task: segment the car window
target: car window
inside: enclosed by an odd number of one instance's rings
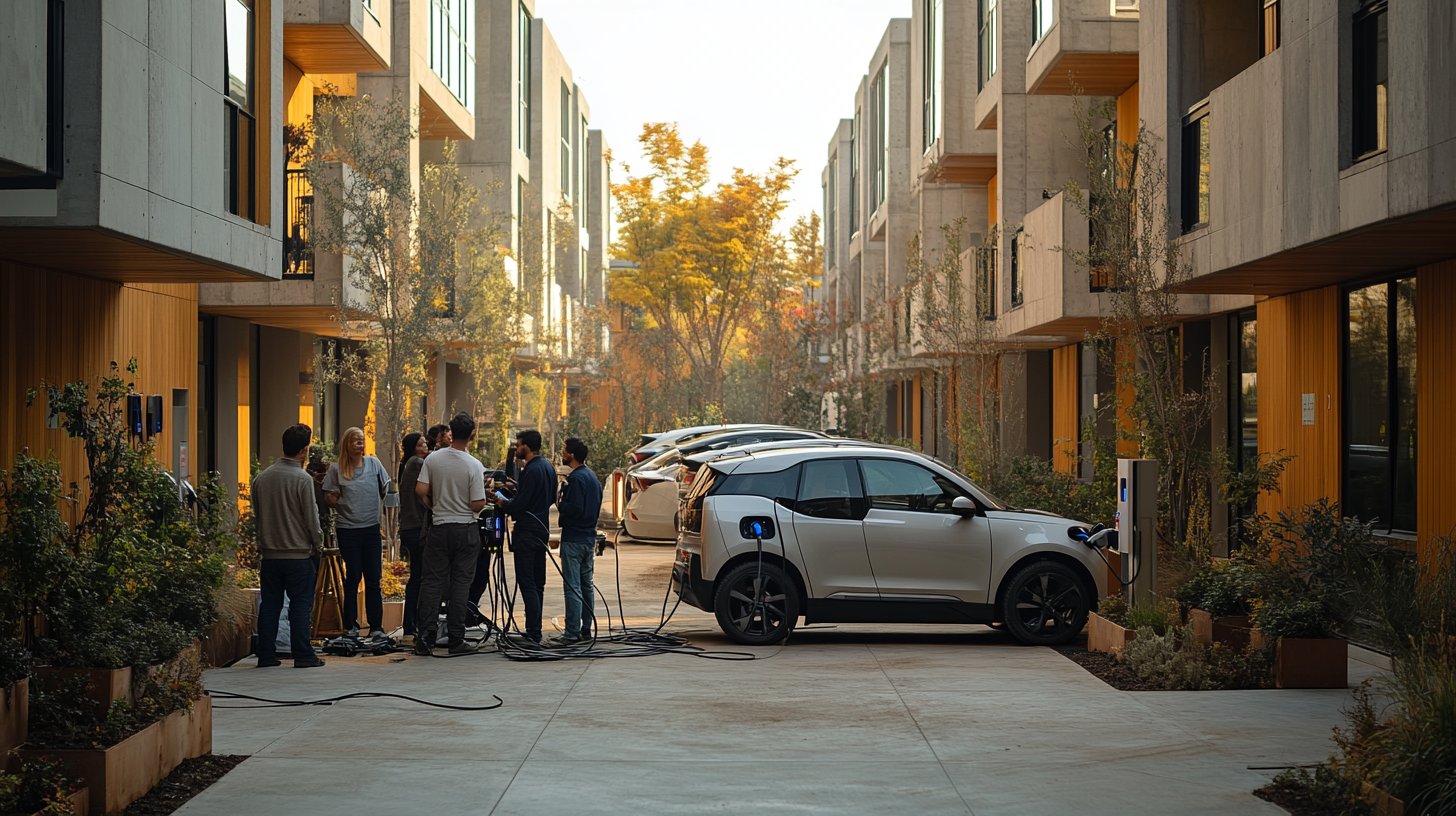
[[[803,515],[831,519],[853,519],[864,518],[864,495],[859,484],[859,475],[852,460],[808,460],[802,464],[802,476],[794,509]]]
[[[876,459],[863,459],[860,463],[864,478],[865,492],[871,508],[891,510],[930,512],[945,512],[950,510],[953,499],[965,494],[948,479],[914,463],[896,460]]]
[[[791,505],[797,494],[799,467],[796,465],[780,471],[769,473],[732,474],[725,479],[717,494],[762,496],[771,499],[788,499]]]

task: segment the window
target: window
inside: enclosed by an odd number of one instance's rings
[[[922,104],[922,151],[928,150],[937,139],[940,120],[943,89],[943,42],[944,0],[928,0],[924,24],[924,58],[922,68],[923,97]]]
[[[428,63],[431,70],[440,78],[447,88],[466,109],[473,112],[473,97],[475,80],[474,40],[475,18],[474,8],[476,0],[430,0],[429,40]]]
[[[889,114],[887,88],[888,80],[888,66],[883,66],[877,74],[870,87],[870,98],[871,110],[870,133],[871,189],[870,212],[874,213],[885,200],[887,183],[887,160],[889,124]]]
[[[1208,224],[1210,216],[1210,126],[1207,99],[1197,105],[1185,119],[1182,134],[1183,155],[1181,185],[1182,228],[1185,233]]]
[[[979,87],[983,89],[997,70],[997,0],[980,0],[979,57]]]
[[[872,509],[924,512],[949,511],[954,498],[964,495],[949,479],[914,463],[895,460],[865,459],[860,461],[865,487],[865,494]]]
[[[518,47],[517,78],[518,110],[517,146],[526,156],[530,156],[530,137],[531,57],[531,30],[532,16],[522,3],[518,8]]]
[[[1353,32],[1353,153],[1357,160],[1384,151],[1387,145],[1388,65],[1388,42],[1385,0],[1365,0],[1354,17]]]
[[[985,320],[994,320],[996,315],[995,299],[996,242],[994,236],[989,243],[977,250],[976,271],[976,306],[978,315]]]
[[[254,25],[253,12],[248,0],[224,0],[224,65],[225,69],[224,130],[226,142],[224,152],[224,186],[227,210],[231,213],[252,220],[255,216],[255,130],[253,81]]]
[[[859,130],[861,119],[861,112],[857,109],[851,125],[850,144],[850,231],[851,237],[859,232],[859,212],[858,208],[859,200]]]
[[[1350,290],[1346,297],[1345,361],[1343,406],[1345,451],[1342,502],[1344,512],[1368,521],[1378,519],[1377,528],[1395,531],[1414,531],[1416,527],[1416,453],[1417,431],[1416,400],[1416,279],[1405,278]]]
[[[863,518],[867,508],[860,485],[858,472],[852,460],[814,460],[802,463],[802,478],[794,508],[800,514],[818,518],[851,520]]]
[[[774,500],[785,499],[787,504],[792,505],[796,496],[800,472],[800,467],[796,465],[783,470],[767,473],[735,474],[727,477],[714,495],[734,495],[757,496]]]
[[[1024,302],[1023,282],[1020,267],[1020,246],[1023,236],[1023,227],[1019,226],[1015,231],[1009,247],[1009,276],[1011,309],[1019,308]]]
[[[563,81],[560,87],[560,186],[563,197],[570,199],[572,195],[572,150],[571,127],[572,120],[571,103],[571,91],[568,85]]]
[[[1229,406],[1230,412],[1229,454],[1237,472],[1248,472],[1257,462],[1258,448],[1257,330],[1256,312],[1250,311],[1233,316],[1230,322],[1231,329]],[[1257,511],[1256,502],[1250,501],[1247,505],[1228,508],[1235,518],[1249,516]]]
[[[576,210],[579,215],[578,220],[578,225],[583,227],[586,223],[586,217],[589,211],[589,203],[590,197],[587,164],[587,155],[588,124],[585,117],[581,117],[576,137],[578,163],[577,186],[579,205]]]
[[[1053,0],[1033,0],[1032,7],[1032,44],[1039,42],[1052,27],[1054,18]]]
[[[1263,12],[1261,18],[1261,33],[1262,55],[1269,55],[1278,48],[1280,43],[1280,21],[1279,16],[1280,0],[1263,0]]]

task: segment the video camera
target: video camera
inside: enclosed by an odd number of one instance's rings
[[[489,502],[478,517],[482,548],[494,552],[500,552],[503,548],[506,530],[506,516],[504,511]],[[503,469],[487,473],[486,486],[487,495],[493,495],[497,491],[510,495],[513,488],[507,484],[508,478]]]

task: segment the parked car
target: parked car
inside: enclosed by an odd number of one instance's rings
[[[677,534],[675,521],[679,497],[677,481],[683,459],[706,452],[771,441],[820,439],[827,437],[822,432],[780,427],[762,427],[727,431],[703,436],[664,451],[628,470],[629,498],[623,517],[623,527],[628,536],[639,540],[660,541],[675,541]]]
[[[682,443],[705,436],[726,431],[755,428],[784,427],[766,424],[752,423],[705,425],[681,428],[659,433],[644,433],[640,435],[641,444],[628,452],[626,466],[629,468]]]
[[[948,465],[920,453],[884,446],[819,444],[724,455],[705,464],[684,499],[672,584],[684,602],[715,614],[722,630],[736,642],[759,645],[782,641],[803,617],[806,622],[1003,624],[1016,639],[1029,644],[1061,644],[1077,636],[1105,588],[1106,570],[1095,549],[1073,537],[1086,531],[1077,521],[1006,506]]]

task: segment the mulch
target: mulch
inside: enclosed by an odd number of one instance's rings
[[[1053,647],[1054,650],[1114,688],[1125,691],[1156,691],[1164,690],[1155,685],[1148,684],[1127,666],[1117,661],[1112,655],[1100,652],[1093,652],[1086,649],[1084,640],[1063,646]]]
[[[1348,808],[1340,807],[1333,808],[1326,803],[1317,800],[1305,789],[1276,782],[1272,782],[1254,791],[1255,796],[1278,806],[1294,816],[1350,816],[1351,812]],[[1359,811],[1365,813],[1369,811]]]
[[[247,758],[246,756],[209,754],[198,758],[185,760],[145,796],[131,804],[125,811],[126,816],[166,816],[173,813],[189,800],[213,784]]]

